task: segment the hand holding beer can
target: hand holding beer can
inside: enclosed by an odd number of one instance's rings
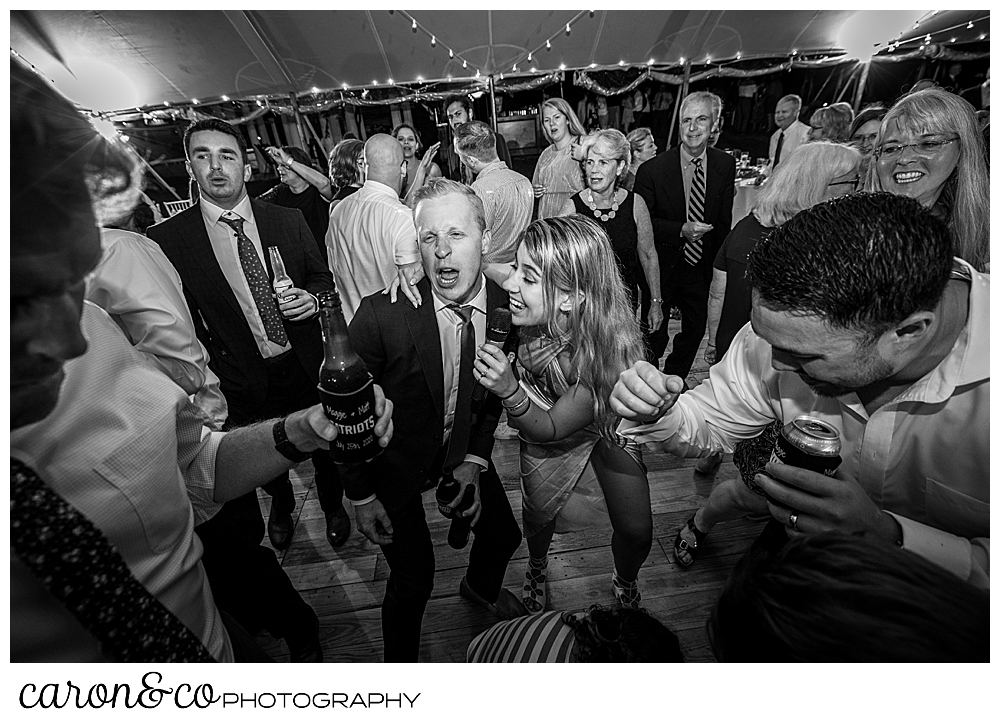
[[[807,415],[799,415],[791,422],[783,426],[778,436],[770,459],[771,463],[785,464],[813,471],[832,477],[841,464],[841,442],[838,430],[828,423]],[[775,504],[782,504],[767,495],[769,501]]]

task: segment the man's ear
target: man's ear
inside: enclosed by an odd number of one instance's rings
[[[244,169],[243,178],[244,182],[248,182],[251,178],[252,174],[252,168],[248,163],[244,165]]]
[[[193,171],[193,169],[189,160],[185,160],[185,168],[188,174],[190,179],[197,180]]]
[[[936,314],[932,311],[917,311],[910,315],[895,327],[892,333],[892,337],[894,344],[911,345],[920,341],[933,327],[936,321]]]

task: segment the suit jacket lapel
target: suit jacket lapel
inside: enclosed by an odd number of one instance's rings
[[[180,229],[181,240],[185,247],[185,254],[190,260],[191,267],[197,272],[188,275],[189,283],[197,279],[203,282],[206,292],[218,294],[227,302],[235,313],[244,318],[242,310],[220,266],[209,238],[199,206],[196,205],[184,213],[190,214],[185,220],[187,228]]]
[[[419,362],[423,372],[439,419],[444,421],[444,382],[441,344],[429,280],[424,278],[417,287],[423,299],[422,305],[415,309],[403,298],[396,303],[406,304],[407,313],[405,318],[416,350]]]

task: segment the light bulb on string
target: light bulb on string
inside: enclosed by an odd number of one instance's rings
[[[415,19],[414,18],[412,22],[411,29],[414,32],[418,31],[417,30],[417,23]]]
[[[566,36],[571,34],[571,30],[570,25],[568,22],[565,29]]]
[[[527,58],[528,62],[531,62],[532,60],[532,54],[533,53],[529,52]]]
[[[966,29],[973,29],[974,25],[973,22],[970,21],[966,27],[968,28]]]
[[[449,57],[450,59],[454,57],[454,53],[452,49],[449,48]]]
[[[545,44],[546,46],[546,50],[551,50],[551,45],[550,40],[547,39]]]
[[[467,62],[464,58],[463,60],[463,66],[462,64],[463,69],[466,68],[467,68]]]
[[[225,102],[225,101],[229,101],[229,97],[227,95],[223,95],[222,97],[221,95],[221,100]]]

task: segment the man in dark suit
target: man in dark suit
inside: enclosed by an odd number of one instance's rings
[[[664,372],[684,378],[688,375],[706,328],[708,295],[715,255],[731,229],[736,170],[734,158],[709,146],[712,131],[719,125],[722,103],[717,95],[706,92],[696,92],[684,97],[680,112],[680,145],[641,165],[637,171],[634,189],[645,201],[650,212],[661,271],[661,298],[652,300],[665,308],[678,307],[682,317],[681,332],[675,337],[672,351],[664,363]],[[652,353],[658,361],[667,347],[669,339],[666,323],[650,337]]]
[[[466,575],[460,586],[460,594],[505,619],[527,614],[523,606],[502,584],[507,564],[520,545],[521,533],[491,459],[493,436],[501,411],[500,399],[489,394],[478,410],[472,401],[474,351],[485,339],[487,320],[494,308],[508,305],[507,294],[482,274],[483,239],[488,236],[482,202],[470,188],[448,179],[434,179],[417,192],[414,214],[425,277],[417,286],[423,301],[417,308],[403,299],[395,303],[381,293],[364,298],[349,328],[352,345],[395,406],[395,438],[382,455],[367,464],[341,468],[347,496],[353,501],[358,529],[381,548],[391,570],[381,611],[385,662],[416,662],[422,616],[433,587],[435,558],[420,496],[428,481],[437,482],[444,466],[452,467],[462,489],[451,506],[455,507],[470,484],[475,490],[475,502],[464,515],[473,520],[474,539]]]
[[[199,183],[201,202],[147,231],[150,238],[158,242],[179,273],[199,338],[211,354],[210,367],[218,376],[229,407],[229,428],[284,414],[318,402],[317,377],[323,355],[315,293],[335,288],[331,277],[300,211],[249,200],[244,186],[250,175],[243,140],[235,129],[224,121],[208,120],[191,124],[184,138],[189,173]],[[285,637],[294,658],[320,656],[316,616],[294,589],[272,552],[258,545],[263,535],[263,520],[255,492],[227,503],[219,514],[197,528],[205,547],[205,563],[217,602],[252,631],[265,627],[276,637]],[[328,453],[312,454],[321,502],[326,513],[331,544],[342,544],[349,534],[350,520],[342,506],[342,493],[336,469]],[[268,532],[274,546],[282,550],[290,541],[294,500],[286,473],[264,487],[273,496]],[[277,246],[293,284],[276,303],[271,291],[269,246]]]

